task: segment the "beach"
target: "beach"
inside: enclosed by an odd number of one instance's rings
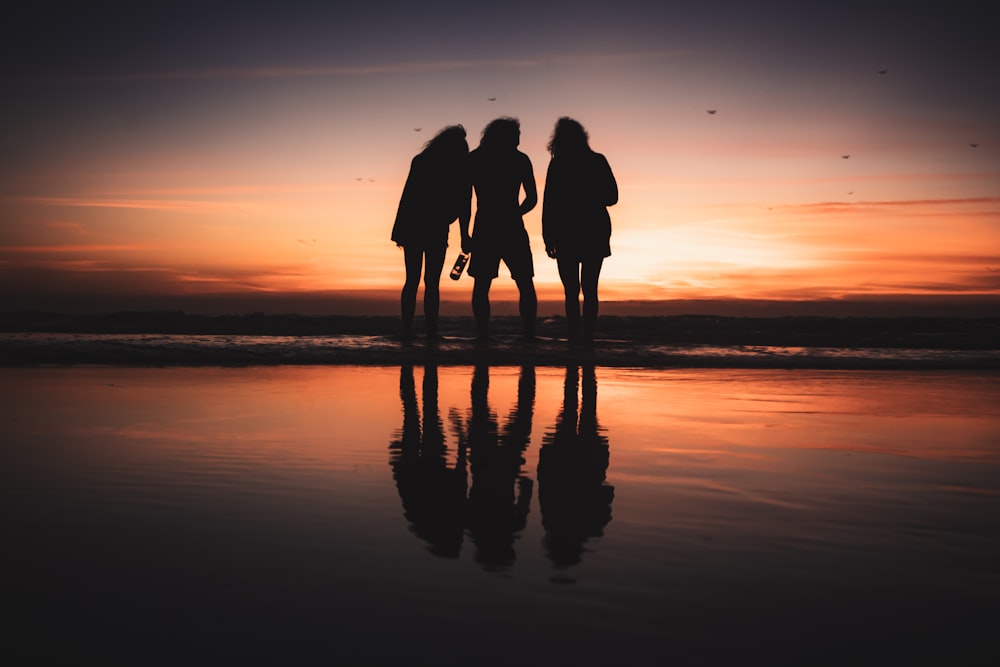
[[[474,325],[470,317],[442,317],[439,340],[398,340],[398,317],[380,317],[247,315],[209,316],[172,312],[131,312],[89,316],[13,312],[0,317],[0,365],[74,364],[193,365],[320,364],[474,363],[555,365],[589,363],[617,367],[697,367],[855,369],[1000,369],[1000,318],[893,318],[831,317],[605,316],[600,319],[594,346],[570,346],[565,339],[565,322],[560,316],[539,319],[537,342],[523,344],[517,317],[493,317],[491,345],[473,340]]]
[[[658,661],[680,664],[991,664],[999,657],[992,635],[998,616],[1000,544],[1000,377],[993,372],[946,370],[824,370],[777,368],[620,368],[595,365],[267,364],[241,366],[90,364],[0,368],[4,509],[9,603],[16,612],[9,649],[19,663],[90,659],[130,663],[310,662],[387,665],[410,664],[416,654],[439,665],[568,662],[585,665]]]

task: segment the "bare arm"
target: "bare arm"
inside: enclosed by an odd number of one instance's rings
[[[520,205],[519,210],[520,214],[523,215],[529,212],[537,205],[538,199],[537,188],[530,159],[525,154],[523,162],[523,171],[521,179],[521,184],[524,190],[525,197]]]
[[[471,239],[469,231],[470,223],[470,215],[468,211],[466,211],[460,215],[458,220],[459,224],[461,243],[461,248],[463,253],[467,253],[471,252]]]
[[[471,207],[472,185],[470,176],[466,168],[462,174],[462,178],[460,206],[458,219],[459,225],[462,252],[467,253],[471,252],[471,239],[469,230],[471,217]]]
[[[601,154],[601,161],[606,173],[606,190],[604,194],[604,206],[612,206],[617,203],[619,194],[616,180],[608,162],[605,157]]]

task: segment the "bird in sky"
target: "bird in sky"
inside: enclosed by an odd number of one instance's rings
[[[847,194],[849,195],[853,195],[854,191],[852,190],[853,191],[848,191]]]
[[[419,127],[414,129],[415,132],[419,132],[423,129]]]
[[[850,156],[850,154],[845,154],[840,156],[844,159],[848,159]]]
[[[883,70],[878,70],[877,73],[881,75],[885,75],[888,71],[888,69],[881,69]]]
[[[488,101],[496,101],[497,98],[495,97],[490,97],[489,96]]]
[[[710,115],[715,115],[717,112],[717,110],[715,109],[710,109],[706,112]]]
[[[976,148],[977,146],[978,148],[978,143],[970,143],[970,147]]]

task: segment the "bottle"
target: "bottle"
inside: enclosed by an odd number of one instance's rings
[[[469,259],[469,253],[460,253],[458,256],[450,273],[450,278],[453,280],[459,280]]]

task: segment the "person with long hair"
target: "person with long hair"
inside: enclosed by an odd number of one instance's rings
[[[504,260],[519,291],[519,309],[525,341],[534,340],[537,299],[533,281],[534,269],[528,235],[522,217],[537,205],[537,190],[531,161],[526,154],[518,150],[520,139],[520,125],[518,119],[503,117],[491,121],[483,131],[480,144],[469,156],[469,173],[477,198],[469,273],[474,279],[472,306],[479,340],[488,341],[490,313],[489,293],[492,282],[498,275],[500,261]],[[519,199],[523,187],[524,199]]]
[[[400,297],[402,328],[401,336],[406,340],[414,337],[413,322],[422,268],[424,276],[424,314],[427,340],[436,340],[440,303],[440,279],[444,263],[451,223],[458,219],[463,252],[470,246],[469,227],[471,212],[471,188],[466,169],[468,150],[465,129],[459,124],[444,128],[425,144],[423,150],[412,159],[410,169],[401,197],[390,239],[404,250],[405,280]]]
[[[542,218],[543,236],[547,255],[557,261],[558,271],[564,290],[566,318],[570,342],[592,343],[598,312],[598,282],[604,259],[610,255],[611,220],[607,208],[618,202],[618,186],[607,159],[590,148],[588,134],[579,122],[566,116],[557,121],[548,148],[551,155],[544,189]],[[583,293],[582,328],[579,297]]]

